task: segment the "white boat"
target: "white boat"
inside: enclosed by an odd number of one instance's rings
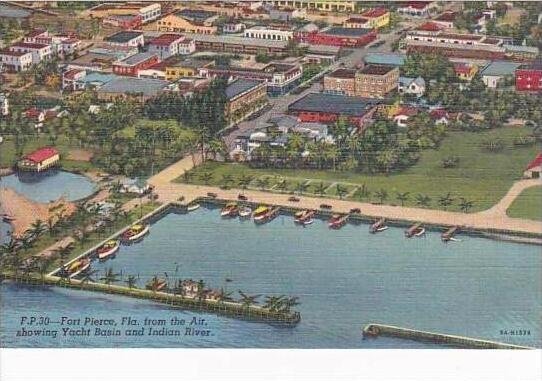
[[[120,247],[120,243],[116,240],[112,240],[107,242],[104,245],[97,249],[97,253],[99,260],[103,261],[112,256],[118,251]]]
[[[89,269],[90,265],[90,260],[87,258],[84,258],[77,260],[70,265],[67,269],[70,278],[74,278]]]
[[[414,234],[416,237],[420,237],[425,235],[425,228],[421,228]]]
[[[381,232],[386,230],[390,227],[386,226],[382,226],[377,228],[376,227],[375,232]]]
[[[311,224],[315,221],[314,220],[313,218],[308,218],[310,219],[307,219],[300,223],[304,226],[306,226]]]
[[[148,233],[150,229],[150,225],[144,225],[136,224],[138,225],[134,225],[123,234],[122,237],[123,241],[128,242],[132,242],[136,241],[144,236]]]
[[[189,204],[187,207],[187,211],[189,211],[190,212],[195,210],[199,208],[200,206],[200,204],[198,203],[192,203],[194,204]]]
[[[252,213],[252,209],[248,207],[242,207],[239,211],[239,217],[242,218],[250,218],[250,217]]]

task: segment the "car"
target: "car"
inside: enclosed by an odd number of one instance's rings
[[[248,200],[248,197],[242,194],[239,194],[238,196],[238,200],[240,200],[244,201]]]
[[[218,196],[217,194],[212,192],[208,192],[207,195],[208,197],[213,198],[217,198]]]
[[[361,212],[362,211],[358,208],[352,208],[351,210],[350,208],[350,213],[355,214],[360,214]]]
[[[298,202],[301,200],[298,197],[292,196],[288,198],[288,201],[293,202]]]
[[[332,206],[328,204],[321,204],[320,207],[322,209],[328,209],[326,210],[332,209]]]

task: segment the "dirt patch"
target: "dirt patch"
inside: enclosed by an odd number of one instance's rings
[[[67,160],[89,162],[92,158],[94,154],[93,152],[87,150],[81,149],[73,149],[68,152]]]

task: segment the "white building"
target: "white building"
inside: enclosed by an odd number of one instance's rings
[[[272,29],[267,28],[263,26],[255,26],[255,27],[244,30],[244,37],[249,38],[254,38],[270,40],[281,41],[285,41],[293,39],[293,31],[286,30]]]
[[[223,25],[223,33],[239,33],[243,31],[246,27],[247,26],[243,23],[237,22],[228,22]]]
[[[51,45],[35,43],[28,43],[21,42],[14,44],[8,48],[10,51],[17,52],[31,53],[32,57],[32,64],[38,64],[43,61],[51,58],[53,54],[53,49]]]
[[[11,72],[22,72],[27,70],[31,67],[32,63],[32,52],[21,52],[6,50],[2,50],[4,51],[0,51],[0,62],[2,71]]]
[[[416,17],[427,17],[431,15],[434,11],[436,7],[436,3],[431,1],[423,2],[425,1],[413,1],[408,3],[397,8],[397,12],[401,15]]]
[[[183,55],[189,55],[195,52],[196,50],[196,45],[194,40],[189,38],[186,38],[178,43],[178,54]]]
[[[104,40],[113,46],[118,46],[133,47],[144,46],[144,35],[142,32],[134,31],[121,31],[105,38]]]
[[[9,115],[9,101],[7,95],[3,93],[0,93],[0,115],[5,117],[5,116]]]
[[[414,95],[420,97],[424,95],[426,88],[425,80],[421,77],[414,78],[412,77],[399,77],[398,92],[401,94],[405,94]]]
[[[153,3],[139,9],[138,13],[141,18],[143,23],[145,23],[158,19],[161,15],[161,4],[159,3]]]
[[[168,34],[163,34],[150,41],[148,48],[148,52],[156,54],[161,60],[174,55],[179,54],[179,45],[185,38],[184,36],[179,34],[167,33]]]

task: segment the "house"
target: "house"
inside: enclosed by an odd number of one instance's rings
[[[138,48],[130,46],[112,46],[105,42],[104,44],[95,46],[87,51],[87,53],[72,60],[68,61],[67,65],[68,69],[77,69],[93,71],[99,71],[104,72],[112,70],[112,65],[116,62],[138,53]]]
[[[0,59],[1,69],[10,72],[23,72],[28,70],[32,65],[33,60],[31,52],[22,52],[12,51],[5,49],[0,51]]]
[[[450,29],[454,28],[454,22],[458,15],[458,13],[456,12],[448,11],[441,14],[432,20],[431,23],[435,24],[442,28],[446,28]]]
[[[43,61],[52,58],[53,54],[52,46],[47,44],[33,43],[18,42],[10,46],[8,50],[19,53],[32,53],[32,64],[38,64]]]
[[[373,8],[366,11],[361,14],[361,17],[368,19],[368,26],[366,27],[373,28],[382,28],[387,26],[390,22],[390,12],[386,8],[380,7],[376,7],[378,8]]]
[[[190,38],[184,38],[183,40],[179,42],[178,47],[178,54],[181,55],[189,55],[195,52],[196,50],[196,45],[194,40]]]
[[[397,88],[399,77],[399,69],[396,67],[384,65],[368,65],[356,73],[356,95],[358,96],[370,98],[382,98],[390,92]]]
[[[140,28],[143,23],[142,16],[135,14],[128,15],[110,15],[106,17],[102,20],[102,24],[109,25],[120,28],[124,30],[132,30]]]
[[[299,122],[298,118],[294,116],[281,114],[281,115],[274,116],[267,120],[267,122],[275,127],[282,133],[287,133],[291,131]]]
[[[538,153],[534,160],[531,162],[529,164],[525,170],[523,174],[523,178],[528,178],[537,179],[541,177],[542,169],[542,153]]]
[[[52,167],[58,164],[60,160],[60,154],[58,150],[52,147],[44,147],[24,156],[17,164],[17,168],[20,170],[27,171],[40,172]]]
[[[478,67],[475,65],[470,64],[466,63],[454,63],[453,66],[454,71],[457,76],[460,80],[469,81],[471,81],[474,77],[478,71]]]
[[[153,53],[149,52],[144,52],[142,53],[138,53],[122,60],[118,61],[113,64],[113,73],[119,75],[130,76],[137,77],[139,70],[144,70],[158,63],[159,59],[157,55]]]
[[[149,184],[145,180],[138,178],[133,179],[124,179],[120,181],[120,193],[131,193],[141,195],[148,193],[151,189]]]
[[[237,119],[251,111],[250,108],[267,101],[267,91],[265,82],[262,81],[239,78],[230,83],[225,89],[225,93],[227,101],[225,111],[226,118]]]
[[[251,28],[245,29],[243,35],[247,38],[253,38],[269,40],[278,41],[285,41],[292,40],[294,33],[290,30],[286,30],[270,28],[263,26],[255,26]]]
[[[10,111],[9,108],[9,104],[8,95],[5,93],[0,93],[0,116],[4,117],[8,116]]]
[[[333,143],[333,138],[329,134],[329,129],[327,125],[322,123],[312,122],[300,122],[295,125],[291,130],[295,132],[299,133],[310,139],[314,141],[324,141],[329,143]]]
[[[404,77],[400,76],[398,84],[398,91],[400,94],[415,95],[416,97],[420,97],[424,95],[426,87],[425,80],[420,76],[416,78],[412,77]]]
[[[323,90],[325,93],[341,95],[352,96],[356,96],[356,89],[355,82],[356,70],[354,69],[339,68],[332,72],[324,76],[323,85]]]
[[[45,29],[41,29],[37,28],[39,29],[34,29],[26,34],[23,38],[23,42],[28,43],[35,43],[37,38],[49,37],[49,32]]]
[[[33,122],[34,124],[34,128],[38,129],[42,127],[44,122],[46,118],[46,112],[45,110],[41,110],[35,107],[26,110],[23,115],[27,119]]]
[[[449,124],[450,116],[446,110],[441,108],[437,109],[435,109],[431,111],[429,115],[431,119],[435,122],[435,125],[440,124],[448,125]]]
[[[407,127],[407,123],[410,118],[418,114],[418,109],[414,107],[404,106],[402,106],[394,116],[393,120],[394,120],[398,127]]]
[[[364,61],[366,64],[381,65],[394,66],[398,67],[404,65],[406,58],[406,54],[394,53],[375,53],[371,52],[366,54]]]
[[[369,23],[370,23],[369,19],[361,17],[351,17],[342,22],[343,27],[348,28],[369,28]]]
[[[201,59],[189,57],[189,58],[180,59],[177,57],[170,57],[173,59],[166,61],[168,62],[165,68],[166,70],[166,80],[170,81],[174,81],[180,78],[185,77],[192,77],[199,76],[201,70],[210,66],[215,62],[209,59]]]
[[[184,9],[165,16],[157,22],[157,30],[165,32],[183,32],[201,34],[217,34],[217,28],[214,24],[218,17],[218,13],[202,10]]]
[[[148,45],[148,52],[156,54],[160,60],[164,60],[166,58],[173,55],[179,54],[179,43],[185,39],[184,35],[170,33],[166,33],[159,36],[150,41]],[[194,48],[195,51],[195,45]]]
[[[492,88],[494,89],[507,78],[510,78],[513,82],[515,70],[522,65],[516,62],[504,61],[493,61],[484,68],[481,72],[481,76],[484,83],[488,88]]]
[[[376,39],[376,33],[373,29],[363,28],[348,28],[331,26],[316,32],[310,33],[303,37],[303,41],[312,44],[330,45],[334,46],[351,47],[361,47],[365,46]]]
[[[436,7],[436,3],[432,1],[408,1],[408,2],[400,4],[397,9],[397,12],[401,15],[409,16],[414,17],[427,17],[431,15],[434,11]]]
[[[515,86],[517,91],[542,91],[542,60],[537,60],[531,64],[523,65],[517,68],[515,72]]]
[[[143,32],[137,31],[121,31],[116,33],[105,38],[104,41],[108,42],[110,45],[115,46],[138,47],[144,46],[144,37]]]

